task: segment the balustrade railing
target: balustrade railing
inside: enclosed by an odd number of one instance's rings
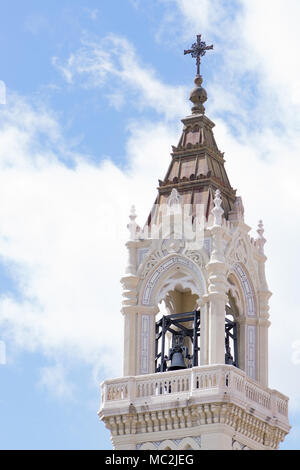
[[[236,398],[245,402],[250,402],[274,415],[278,413],[285,417],[288,417],[288,398],[276,391],[265,389],[258,383],[247,377],[243,371],[232,366],[224,365],[218,366],[203,366],[187,369],[167,372],[115,379],[103,382],[102,387],[102,403],[104,407],[117,401],[127,401],[131,403],[147,399],[154,399],[158,397],[178,394],[182,395],[196,395],[208,393],[217,393],[221,394],[228,393]]]

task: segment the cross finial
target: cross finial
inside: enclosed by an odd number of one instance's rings
[[[197,42],[193,43],[190,49],[188,50],[184,50],[184,55],[189,54],[194,58],[196,58],[197,71],[197,75],[200,76],[200,68],[201,58],[205,55],[207,50],[212,50],[214,46],[213,45],[207,46],[205,42],[201,41],[201,35],[197,35]]]

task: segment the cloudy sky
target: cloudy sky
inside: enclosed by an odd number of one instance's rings
[[[226,166],[231,182],[243,199],[247,222],[255,231],[260,218],[265,226],[268,283],[272,292],[270,342],[270,386],[290,396],[290,417],[293,428],[282,448],[300,449],[300,326],[298,284],[300,213],[300,92],[298,75],[300,70],[300,4],[298,0],[84,0],[12,0],[1,4],[0,27],[0,394],[0,448],[69,449],[110,449],[109,435],[97,418],[100,401],[99,384],[105,378],[120,375],[122,366],[121,278],[127,256],[124,247],[127,235],[126,226],[131,205],[136,204],[139,223],[143,223],[155,197],[158,178],[163,178],[170,160],[171,145],[177,144],[182,124],[179,120],[190,113],[188,98],[195,72],[194,62],[182,52],[194,42],[197,33],[202,33],[206,43],[214,43],[214,51],[203,59],[202,73],[209,98],[206,106],[207,114],[216,124],[215,135],[220,149],[225,152]]]

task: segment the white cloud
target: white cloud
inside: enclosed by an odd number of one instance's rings
[[[87,13],[89,18],[94,21],[96,21],[98,19],[99,11],[97,8],[93,9],[85,8],[87,9],[85,9]]]
[[[40,372],[39,386],[58,398],[62,399],[73,400],[74,386],[71,382],[67,382],[66,373],[64,369],[61,364],[58,364],[53,366],[43,367]]]
[[[4,81],[0,80],[0,105],[5,105],[6,101],[6,86]]]
[[[37,35],[46,30],[50,30],[51,29],[50,24],[46,16],[37,12],[33,13],[32,13],[25,17],[24,24],[24,28],[26,32],[29,32],[34,35]]]
[[[293,349],[292,357],[292,361],[295,365],[299,365],[300,363],[300,339],[299,341],[295,341],[292,345],[292,351]]]
[[[173,140],[172,131],[164,124],[143,123],[142,127],[132,124],[129,128],[130,136],[126,146],[127,170],[123,172],[107,159],[97,166],[84,156],[74,154],[61,134],[60,125],[53,114],[28,102],[20,97],[11,95],[0,116],[0,256],[10,267],[10,271],[18,283],[22,299],[4,296],[0,300],[0,318],[1,330],[5,338],[11,339],[20,350],[41,351],[49,357],[66,357],[85,361],[93,366],[99,364],[111,374],[121,374],[121,352],[123,347],[121,305],[121,288],[119,280],[124,273],[127,254],[124,245],[127,235],[126,227],[131,204],[135,202],[143,223],[154,200],[157,177],[163,173],[168,166],[170,145]],[[66,156],[72,167],[65,166]]]
[[[131,102],[141,109],[151,108],[169,119],[178,118],[188,113],[188,107],[186,103],[187,89],[182,86],[173,86],[162,82],[156,75],[155,71],[149,66],[142,65],[139,60],[132,44],[125,38],[110,34],[102,40],[92,41],[88,39],[82,40],[82,46],[64,61],[59,60],[56,56],[52,59],[53,63],[60,71],[67,82],[79,84],[84,87],[106,87],[111,91],[106,95],[111,98],[111,104],[115,106],[117,96],[117,104],[124,103],[125,96],[130,95]]]
[[[155,124],[141,121],[138,126],[132,124],[126,150],[127,170],[122,172],[108,160],[97,166],[87,162],[82,156],[74,155],[61,135],[58,122],[51,114],[18,104],[9,107],[0,134],[0,213],[1,227],[0,252],[18,267],[17,271],[25,301],[19,303],[10,299],[2,300],[2,318],[21,347],[42,349],[48,354],[62,350],[77,355],[94,364],[101,358],[101,364],[113,362],[110,355],[117,343],[119,355],[122,348],[120,304],[120,295],[103,298],[102,292],[120,292],[118,280],[122,274],[126,255],[123,244],[125,236],[107,238],[102,228],[101,213],[106,212],[107,227],[125,227],[128,208],[135,202],[142,222],[155,197],[156,179],[162,177],[168,166],[170,145],[178,141],[178,119],[188,112],[187,94],[184,87],[174,87],[162,82],[153,69],[141,63],[132,45],[124,38],[110,36],[98,43],[87,40],[65,60],[53,59],[67,81],[75,86],[103,87],[115,107],[128,101],[136,103],[143,109],[149,106],[170,121]],[[292,396],[292,406],[296,407],[299,378],[298,367],[292,359],[293,347],[300,339],[300,325],[298,313],[298,274],[300,217],[299,212],[300,191],[298,182],[300,144],[297,82],[299,59],[295,57],[300,41],[296,19],[299,7],[291,0],[289,7],[290,22],[286,20],[286,2],[272,2],[273,13],[258,1],[238,2],[243,8],[229,13],[225,2],[176,0],[185,21],[176,24],[175,31],[182,29],[182,36],[194,38],[194,32],[210,33],[208,39],[216,42],[220,63],[213,75],[207,106],[207,115],[216,121],[215,135],[220,148],[226,151],[226,165],[231,182],[243,197],[247,221],[255,228],[257,221],[263,217],[266,228],[267,274],[270,287],[274,294],[271,300],[270,359],[271,385]],[[74,169],[67,168],[56,156],[64,151],[73,157]],[[43,148],[39,145],[41,132],[48,135],[51,144]],[[114,338],[108,336],[105,327],[111,324],[117,325]],[[286,41],[279,42],[278,30]],[[282,69],[278,66],[285,51]],[[119,93],[117,102],[114,93]]]

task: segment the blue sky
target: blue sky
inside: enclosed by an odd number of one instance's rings
[[[208,92],[207,114],[216,124],[215,134],[220,148],[225,152],[227,169],[231,182],[243,198],[247,222],[256,230],[258,219],[263,218],[266,230],[269,286],[272,293],[270,343],[270,386],[290,395],[290,417],[293,428],[282,447],[299,449],[300,332],[297,265],[299,261],[298,231],[300,227],[299,211],[300,193],[298,181],[300,140],[300,97],[298,86],[300,34],[298,30],[300,7],[297,0],[267,2],[239,0],[233,1],[211,0],[59,0],[29,1],[12,0],[0,6],[0,80],[6,85],[6,104],[0,104],[0,339],[5,342],[7,363],[0,366],[0,447],[4,449],[103,449],[110,448],[109,435],[96,416],[100,401],[99,383],[105,378],[121,374],[122,346],[121,288],[119,282],[125,263],[126,225],[131,204],[136,204],[140,224],[144,221],[156,194],[157,179],[163,177],[168,165],[171,146],[177,143],[181,127],[180,119],[189,113],[188,97],[195,73],[193,61],[183,55],[183,50],[191,45],[197,33],[202,33],[207,43],[214,43],[216,49],[203,60],[204,85]]]

